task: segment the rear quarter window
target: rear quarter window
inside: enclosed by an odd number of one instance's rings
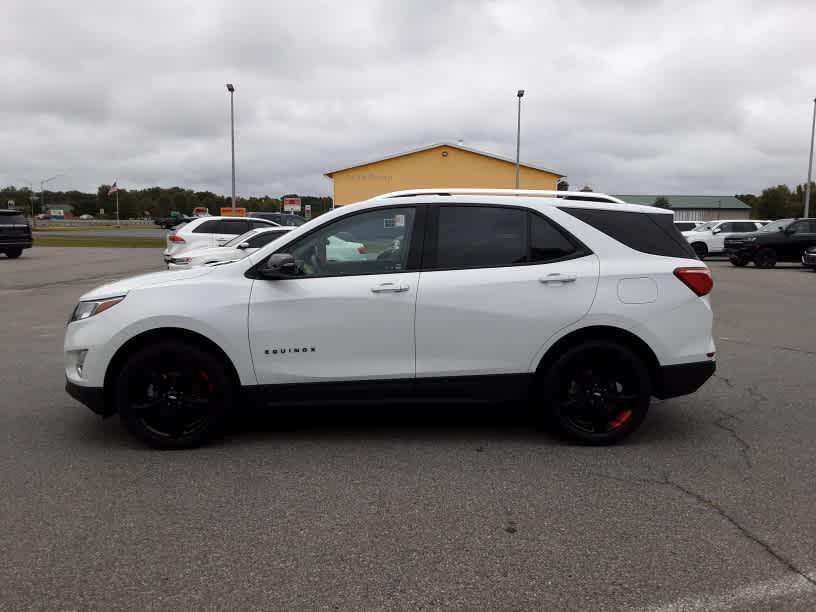
[[[681,258],[697,258],[695,253],[674,224],[672,215],[598,209],[560,207],[561,210],[575,217],[634,250],[653,255]]]

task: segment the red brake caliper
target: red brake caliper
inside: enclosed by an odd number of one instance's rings
[[[215,388],[214,384],[213,384],[209,382],[209,378],[207,374],[204,370],[199,370],[199,375],[206,384],[209,391],[211,393],[213,392]]]
[[[625,409],[618,413],[618,415],[612,420],[608,422],[609,426],[614,429],[619,427],[628,421],[631,417],[633,413],[630,409]]]

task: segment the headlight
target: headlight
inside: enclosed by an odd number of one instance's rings
[[[170,259],[170,263],[176,264],[180,264],[185,265],[190,263],[192,259],[191,257],[182,257],[178,258],[172,258]]]
[[[95,301],[85,301],[79,302],[75,308],[69,321],[69,323],[74,321],[83,320],[100,313],[114,306],[123,300],[125,296],[116,297]]]

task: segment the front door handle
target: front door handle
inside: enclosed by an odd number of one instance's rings
[[[557,283],[564,283],[575,282],[577,279],[577,275],[573,274],[551,273],[539,279],[540,282],[544,284]]]
[[[408,285],[403,284],[387,283],[383,283],[379,285],[371,288],[371,293],[392,293],[405,292],[409,290]]]

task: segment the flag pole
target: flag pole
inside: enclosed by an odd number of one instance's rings
[[[121,225],[120,224],[119,211],[119,192],[117,188],[116,195],[116,212],[117,226]]]

